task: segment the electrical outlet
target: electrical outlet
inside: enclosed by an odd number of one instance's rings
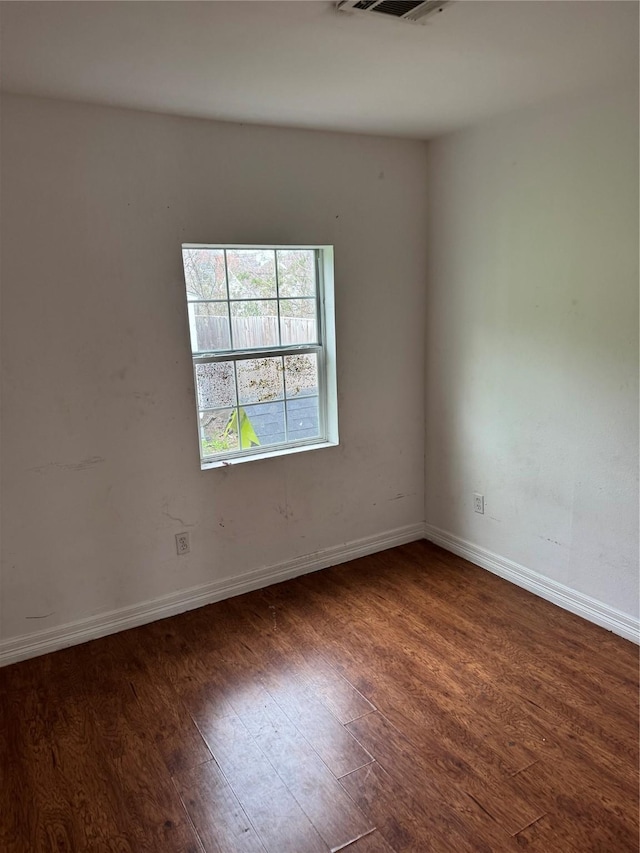
[[[473,496],[473,503],[475,512],[480,514],[484,514],[484,496],[476,493]]]
[[[190,552],[190,547],[189,534],[190,533],[186,532],[175,534],[176,546],[176,550],[178,555],[182,555],[186,554]]]

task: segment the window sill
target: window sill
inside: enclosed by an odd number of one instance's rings
[[[338,446],[339,441],[320,441],[316,443],[264,451],[226,459],[208,461],[203,459],[201,462],[201,471],[218,468],[225,468],[239,464],[257,460],[261,460],[293,454]]]

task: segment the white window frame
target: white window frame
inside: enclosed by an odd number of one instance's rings
[[[185,293],[193,367],[196,420],[201,469],[206,470],[254,460],[269,458],[339,445],[337,396],[334,281],[334,254],[332,245],[276,245],[184,243],[182,249],[208,249],[225,250],[225,275],[227,275],[226,250],[250,249],[259,250],[305,250],[314,252],[316,264],[316,295],[318,344],[298,344],[256,348],[219,350],[208,352],[198,352],[193,309],[194,301],[188,299]],[[220,452],[213,456],[203,456],[201,435],[196,366],[199,364],[245,360],[266,357],[308,354],[317,353],[318,375],[319,434],[317,438],[292,440],[277,444]],[[217,300],[230,305],[227,280],[227,300]],[[280,297],[276,289],[279,310]]]

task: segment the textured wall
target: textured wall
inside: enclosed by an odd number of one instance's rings
[[[224,124],[7,96],[2,114],[3,492],[2,638],[19,636],[293,558],[423,521],[423,480],[425,253],[426,208],[424,143]],[[340,447],[200,472],[194,398],[180,248],[182,242],[329,244],[335,245]],[[191,532],[191,555],[175,556],[174,532]]]
[[[635,617],[638,610],[638,92],[596,96],[520,113],[429,143],[429,244],[426,433],[426,522],[512,560]],[[486,515],[473,514],[473,492],[486,495]]]

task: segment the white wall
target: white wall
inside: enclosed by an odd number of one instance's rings
[[[638,92],[599,95],[513,115],[428,144],[429,227],[426,437],[426,524],[488,550],[636,618],[638,611]],[[486,495],[486,515],[473,513],[472,493]]]
[[[2,107],[2,547],[0,643],[17,643],[58,626],[226,579],[391,531],[415,530],[425,517],[430,526],[515,561],[631,616],[638,614],[638,248],[637,97],[634,92],[531,110],[429,143],[426,171],[424,144],[385,139],[214,123],[8,96]],[[182,241],[335,244],[341,447],[200,472],[180,252]],[[176,557],[173,533],[188,529],[193,548],[189,557]],[[474,515],[470,499],[475,491],[486,494],[486,515]],[[426,500],[423,476],[426,362]]]
[[[239,577],[247,572],[358,539],[423,522],[423,481],[425,254],[425,144],[415,142],[215,123],[9,96],[2,109],[3,463],[2,639],[18,637],[220,579]],[[182,241],[335,244],[341,447],[200,472],[180,249]],[[191,535],[191,555],[177,558],[173,533],[187,529]]]

